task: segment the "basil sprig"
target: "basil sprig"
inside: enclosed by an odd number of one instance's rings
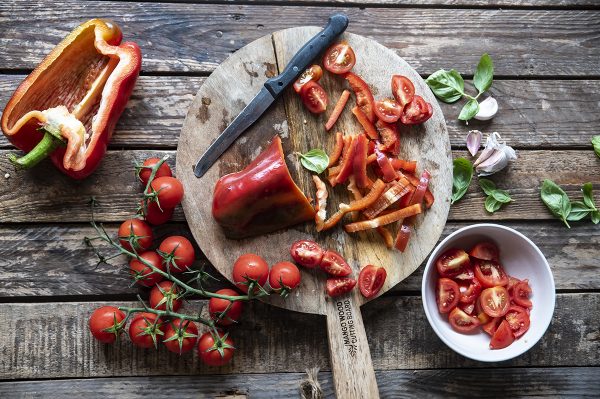
[[[454,103],[464,96],[469,100],[463,107],[457,119],[465,121],[472,119],[479,112],[479,104],[477,99],[485,92],[488,91],[492,84],[494,67],[491,57],[486,53],[481,57],[476,69],[473,79],[473,83],[479,93],[474,97],[466,93],[464,89],[464,81],[460,73],[453,69],[449,71],[442,69],[435,72],[426,79],[426,82],[434,94],[442,101],[449,103]]]
[[[591,141],[592,144],[596,155],[599,157],[600,157],[600,135],[596,136],[594,136]]]
[[[566,226],[570,228],[568,221],[579,221],[589,216],[592,222],[597,225],[600,221],[600,212],[595,203],[593,196],[593,188],[591,183],[585,183],[582,187],[583,197],[583,201],[571,201],[568,196],[560,186],[550,180],[546,179],[542,184],[541,193],[541,198],[553,215],[562,220]]]
[[[452,204],[461,199],[467,191],[471,182],[473,174],[473,166],[471,162],[465,158],[456,158],[453,162],[453,180],[452,195],[451,202]]]
[[[319,149],[312,149],[305,154],[299,153],[295,153],[300,157],[300,161],[303,167],[318,174],[322,173],[328,166],[329,162],[329,158],[327,154],[323,150]]]
[[[512,199],[509,194],[508,191],[497,188],[494,182],[488,179],[481,178],[479,180],[479,184],[482,189],[487,196],[484,204],[485,208],[489,213],[493,213],[498,210],[504,205],[512,201]]]

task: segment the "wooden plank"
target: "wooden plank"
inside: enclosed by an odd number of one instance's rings
[[[518,148],[586,147],[590,148],[590,137],[598,132],[596,128],[600,123],[600,115],[595,112],[584,112],[595,107],[600,101],[600,81],[566,80],[496,80],[491,91],[499,102],[500,112],[496,118],[488,122],[471,121],[468,126],[456,119],[464,102],[451,105],[439,102],[446,120],[452,146],[464,148],[466,132],[470,129],[479,129],[485,132],[498,131],[508,143]],[[118,123],[110,147],[114,149],[121,148],[176,148],[184,118],[193,98],[205,78],[189,76],[141,76],[124,113]],[[0,75],[0,110],[2,110],[24,75]],[[5,137],[0,134],[0,148],[12,148]]]
[[[513,397],[565,397],[570,396],[583,397],[600,390],[599,369],[594,367],[557,367],[553,368],[512,368],[413,370],[377,370],[376,375],[380,392],[382,398],[406,398],[495,397],[507,395]],[[187,376],[169,376],[48,380],[0,382],[0,397],[50,398],[65,397],[75,392],[82,397],[103,399],[107,397],[136,397],[169,398],[177,391],[177,398],[195,398],[202,397],[219,398],[236,395],[240,397],[272,399],[297,397],[300,382],[307,376],[303,373],[265,373]],[[333,398],[332,372],[322,371],[317,376],[325,398]]]
[[[148,157],[170,155],[169,163],[173,166],[175,153],[171,151],[109,151],[99,168],[92,176],[83,181],[75,181],[59,173],[46,161],[32,170],[16,172],[7,159],[8,150],[0,150],[0,178],[4,179],[4,187],[0,194],[0,201],[3,205],[0,215],[0,222],[88,222],[90,218],[89,200],[93,195],[101,204],[96,210],[97,220],[105,222],[119,222],[134,215],[138,203],[141,198],[142,185],[136,182],[132,167],[135,161],[141,162]],[[600,160],[590,151],[557,150],[553,151],[519,151],[519,160],[492,177],[499,187],[509,190],[514,201],[491,216],[483,208],[484,196],[475,179],[465,197],[450,208],[450,220],[498,220],[521,219],[531,220],[554,219],[539,198],[539,188],[543,179],[550,178],[562,186],[572,199],[581,199],[580,186],[585,182],[592,182],[596,190],[600,189]],[[185,220],[179,206],[174,215],[175,222]],[[465,151],[453,151],[453,157],[468,156]],[[3,177],[5,173],[11,174],[7,180]]]
[[[348,31],[371,37],[397,52],[421,73],[428,74],[442,67],[453,67],[464,73],[472,73],[481,53],[488,52],[496,59],[496,75],[540,75],[583,76],[600,74],[597,60],[600,53],[597,37],[600,12],[595,10],[536,10],[403,8],[289,7],[278,5],[245,5],[227,4],[194,6],[176,3],[151,3],[90,1],[83,3],[75,1],[60,1],[49,3],[42,0],[19,0],[0,4],[0,14],[12,16],[3,22],[3,36],[1,40],[0,69],[32,69],[73,27],[91,17],[113,17],[122,27],[126,39],[138,42],[144,55],[143,71],[210,72],[232,52],[267,33],[294,26],[324,25],[326,16],[338,11],[346,12],[352,21]]]
[[[544,8],[571,7],[597,8],[598,4],[595,0],[542,0],[538,1],[534,0],[407,0],[400,3],[396,0],[295,0],[291,1],[287,0],[244,0],[245,3],[275,4],[280,3],[288,5],[292,4],[297,5],[307,4],[332,6],[335,5],[354,5],[364,7],[376,7],[380,6],[393,7],[430,6],[461,7],[478,7],[493,8],[497,7],[510,8],[528,7],[529,8]],[[189,3],[205,3],[205,0],[182,0],[182,2]],[[234,0],[210,0],[215,3],[220,2],[224,3],[231,2]]]
[[[0,227],[0,241],[4,244],[0,249],[0,297],[16,299],[20,297],[79,295],[87,296],[106,295],[132,295],[140,290],[130,286],[130,278],[124,270],[127,260],[123,257],[110,262],[116,266],[102,265],[96,267],[96,256],[83,244],[83,237],[95,235],[93,229],[87,225],[47,225],[35,226],[5,225]],[[598,252],[599,239],[597,233],[597,226],[588,223],[573,229],[567,235],[564,227],[556,223],[539,223],[512,222],[503,224],[516,229],[530,238],[546,256],[553,271],[557,290],[600,289],[600,277],[597,272],[600,267]],[[154,229],[157,242],[168,235],[183,235],[194,241],[188,228],[183,224],[168,224]],[[391,290],[395,292],[420,292],[423,267]],[[230,286],[197,250],[196,267],[206,266],[206,271],[221,279],[208,287],[213,290]],[[441,239],[467,223],[451,222],[445,228]],[[117,225],[105,225],[108,232],[116,235]],[[104,254],[113,253],[103,244],[100,248]]]
[[[260,303],[249,303],[239,326],[230,331],[236,347],[236,355],[232,364],[216,369],[206,367],[198,361],[196,354],[190,354],[180,357],[161,347],[157,352],[140,350],[133,347],[125,336],[119,344],[107,346],[96,343],[87,330],[87,321],[91,310],[105,303],[22,303],[4,304],[0,306],[0,321],[5,330],[0,339],[0,379],[20,379],[171,375],[290,372],[302,372],[311,366],[329,370],[328,352],[323,318],[318,316],[292,312]],[[426,320],[419,297],[384,297],[363,306],[363,315],[375,369],[427,369],[461,367],[473,368],[526,366],[531,367],[554,366],[596,366],[600,361],[600,294],[585,294],[559,294],[553,322],[541,341],[525,354],[510,361],[494,364],[482,363],[463,358],[445,346],[429,326]],[[185,306],[195,308],[202,303],[196,302]],[[306,356],[306,348],[311,348],[311,356]]]

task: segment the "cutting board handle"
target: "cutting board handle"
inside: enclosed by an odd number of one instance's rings
[[[337,398],[342,399],[368,399],[379,398],[379,394],[366,334],[361,313],[355,296],[357,289],[351,294],[336,298],[327,298],[327,326],[330,354],[334,385]]]

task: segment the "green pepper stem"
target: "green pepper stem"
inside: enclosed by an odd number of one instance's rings
[[[57,138],[49,132],[45,132],[43,137],[35,147],[29,152],[20,158],[15,154],[9,154],[8,157],[9,161],[18,168],[23,169],[28,169],[36,165],[54,151],[58,147],[64,143],[61,140]]]

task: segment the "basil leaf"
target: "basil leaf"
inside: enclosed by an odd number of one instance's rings
[[[489,179],[481,178],[478,180],[480,186],[486,195],[492,195],[492,192],[497,189],[496,188],[495,183]]]
[[[475,86],[478,90],[480,94],[486,91],[491,87],[493,79],[493,74],[494,68],[492,60],[490,56],[486,53],[481,57],[474,75],[473,82]]]
[[[509,194],[506,190],[502,190],[498,189],[492,192],[492,195],[495,200],[504,204],[504,203],[508,203],[512,201],[512,199]]]
[[[595,153],[599,158],[600,156],[600,135],[596,136],[594,136],[591,141],[592,144],[594,148]]]
[[[493,213],[498,210],[499,210],[502,205],[502,203],[498,201],[495,200],[493,196],[488,196],[485,201],[484,205],[486,210],[491,213]]]
[[[458,117],[459,121],[460,120],[466,121],[471,119],[478,113],[479,109],[479,104],[476,99],[471,99],[465,104],[460,113]]]
[[[588,182],[589,183],[585,183],[582,187],[583,195],[583,201],[587,207],[591,208],[593,210],[597,210],[593,196],[593,189],[592,184]]]
[[[600,221],[600,211],[595,211],[591,213],[591,219],[594,224],[598,224]]]
[[[442,69],[435,72],[426,79],[426,82],[434,94],[441,100],[447,103],[452,103],[458,101],[464,94],[464,81],[461,75],[454,69],[447,71]]]
[[[592,211],[586,204],[580,201],[571,202],[571,210],[566,220],[573,221],[577,221],[581,220],[590,214]]]
[[[473,173],[473,168],[472,163],[468,160],[464,158],[458,158],[453,161],[453,178],[452,197],[451,202],[452,204],[462,198],[468,189],[472,179]]]
[[[567,221],[567,217],[571,211],[571,203],[567,195],[557,184],[550,180],[545,179],[542,185],[540,195],[542,200],[554,216],[562,220],[569,229],[570,227]]]
[[[322,173],[327,167],[329,163],[329,158],[327,154],[323,150],[319,149],[313,149],[304,154],[297,153],[301,158],[300,160],[303,167],[318,174]]]

